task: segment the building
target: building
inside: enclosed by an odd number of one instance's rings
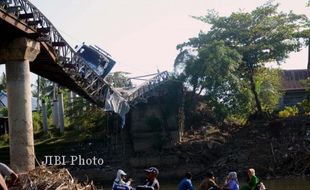
[[[310,78],[310,70],[306,69],[302,69],[298,70],[283,70],[283,86],[284,94],[282,99],[280,103],[280,108],[282,108],[286,106],[291,106],[296,105],[300,102],[304,100],[308,93],[305,88],[300,82],[302,80],[306,80],[304,79]]]
[[[8,133],[9,129],[8,119],[7,114],[0,113],[0,135],[2,135]],[[2,91],[0,91],[0,110],[1,110],[8,107],[7,93]],[[36,111],[37,109],[37,99],[33,97],[32,100],[32,111]]]

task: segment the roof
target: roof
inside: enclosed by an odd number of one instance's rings
[[[3,107],[8,107],[8,102],[7,93],[3,91],[0,91],[0,108]],[[37,109],[37,98],[33,97],[32,98],[32,111],[36,111]]]
[[[286,92],[287,91],[305,90],[305,87],[302,86],[299,81],[302,80],[306,80],[304,79],[310,78],[310,70],[306,69],[301,69],[299,70],[283,70],[283,82],[282,80],[283,88]]]

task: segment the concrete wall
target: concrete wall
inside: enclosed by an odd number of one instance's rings
[[[149,98],[147,102],[137,104],[136,106],[131,109],[130,115],[131,119],[130,126],[130,131],[132,139],[134,151],[137,152],[154,151],[158,151],[163,148],[174,144],[178,142],[179,138],[179,114],[180,104],[175,102],[172,104],[167,105],[168,99],[173,99],[170,101],[178,101],[178,100],[168,95],[171,92],[167,91],[161,96],[157,96]]]

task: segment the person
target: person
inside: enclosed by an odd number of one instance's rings
[[[208,172],[206,175],[206,177],[199,186],[198,190],[222,190],[222,189],[215,181],[215,177],[213,173],[214,172]]]
[[[239,183],[237,177],[237,173],[235,172],[229,172],[229,173],[226,179],[223,189],[226,190],[239,190]]]
[[[256,186],[259,184],[259,180],[256,176],[255,174],[255,170],[252,168],[250,168],[250,170],[249,168],[247,172],[248,176],[248,183],[247,185],[242,187],[241,190],[255,190]]]
[[[132,180],[131,178],[126,182],[125,182],[127,174],[122,170],[120,168],[117,172],[117,174],[112,186],[112,190],[125,189],[123,188],[128,189],[132,189],[131,184]]]
[[[0,177],[0,190],[8,190],[8,188],[4,179],[1,174]]]
[[[5,190],[6,190],[14,184],[18,178],[18,175],[11,169],[5,164],[0,162],[0,187]],[[6,184],[5,178],[9,178],[9,179]]]
[[[194,186],[193,185],[191,180],[192,178],[192,174],[189,172],[188,171],[185,175],[185,176],[182,180],[179,185],[178,190],[195,190]]]
[[[158,174],[159,174],[159,170],[155,167],[151,167],[147,169],[145,169],[146,175],[147,175],[146,180],[144,184],[144,186],[151,187],[152,187],[156,190],[159,190],[160,188],[159,182],[157,178]]]

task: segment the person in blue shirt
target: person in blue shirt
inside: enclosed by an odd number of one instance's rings
[[[127,175],[123,170],[119,169],[117,172],[117,175],[114,181],[112,186],[112,190],[121,190],[119,189],[126,190],[130,190],[133,188],[130,186],[132,181],[131,177],[127,182],[125,182],[126,176]]]
[[[226,190],[239,190],[239,184],[237,176],[237,173],[235,172],[229,172],[229,173],[225,181],[225,183],[223,189]]]
[[[188,171],[185,175],[185,176],[182,180],[179,185],[178,190],[195,190],[194,186],[193,185],[191,180],[192,178],[192,174],[189,172]]]

